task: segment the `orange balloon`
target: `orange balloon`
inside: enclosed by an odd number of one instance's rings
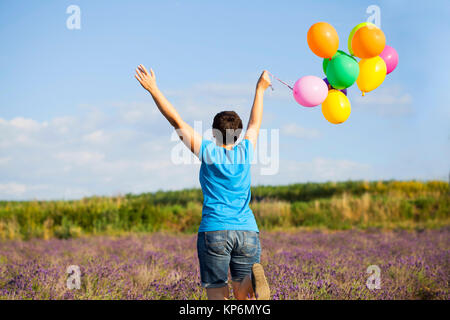
[[[382,30],[377,27],[373,26],[366,26],[359,29],[354,35],[352,41],[352,48],[354,55],[360,58],[365,59],[372,58],[377,56],[381,54],[385,47],[386,41],[385,35]]]
[[[313,53],[322,58],[327,58],[331,59],[338,49],[339,45],[339,38],[337,33],[333,26],[325,22],[318,22],[311,26],[307,34],[307,40],[309,47],[313,52]]]

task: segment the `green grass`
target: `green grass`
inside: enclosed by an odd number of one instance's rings
[[[450,201],[449,186],[446,182],[438,181],[421,182],[415,181],[388,181],[380,182],[351,181],[335,183],[309,183],[284,186],[260,186],[252,188],[253,199],[251,206],[260,228],[268,230],[296,228],[321,228],[339,230],[354,228],[364,229],[373,228],[394,229],[398,228],[411,229],[437,228],[449,225]],[[0,201],[0,239],[61,238],[68,238],[92,234],[120,234],[130,232],[140,232],[169,231],[191,233],[196,232],[201,221],[202,195],[200,189],[150,193],[112,197],[93,197],[70,201]]]

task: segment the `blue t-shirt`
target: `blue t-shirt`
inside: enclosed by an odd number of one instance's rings
[[[199,177],[204,199],[203,204],[202,217],[199,232],[225,230],[243,230],[259,232],[253,213],[250,208],[249,204],[251,197],[251,191],[250,187],[251,183],[250,166],[253,156],[253,144],[247,139],[245,139],[230,150],[217,146],[214,142],[203,139],[199,154],[199,158],[202,162]]]

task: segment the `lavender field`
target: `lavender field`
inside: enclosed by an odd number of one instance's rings
[[[415,231],[326,231],[260,232],[263,250],[261,259],[266,271],[274,299],[449,299],[449,277],[450,273],[449,256],[450,229]],[[199,275],[196,251],[196,235],[182,235],[154,233],[145,235],[134,235],[115,237],[97,236],[63,240],[59,239],[26,241],[8,240],[0,242],[0,299],[206,299],[205,291],[199,286]],[[378,265],[381,270],[381,289],[369,290],[365,284],[370,275],[365,271],[369,265]],[[67,269],[69,265],[79,265],[81,272],[81,288],[69,290],[66,284],[68,276]]]

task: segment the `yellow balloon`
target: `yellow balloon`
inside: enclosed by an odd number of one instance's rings
[[[360,72],[356,82],[363,95],[367,92],[374,90],[382,84],[385,78],[387,73],[387,69],[386,64],[382,58],[378,56],[371,58],[367,59],[363,59],[359,61]]]
[[[326,99],[322,104],[322,112],[326,120],[334,124],[342,123],[346,121],[350,115],[351,111],[351,106],[349,100],[345,94],[338,90],[334,89],[330,90]]]

